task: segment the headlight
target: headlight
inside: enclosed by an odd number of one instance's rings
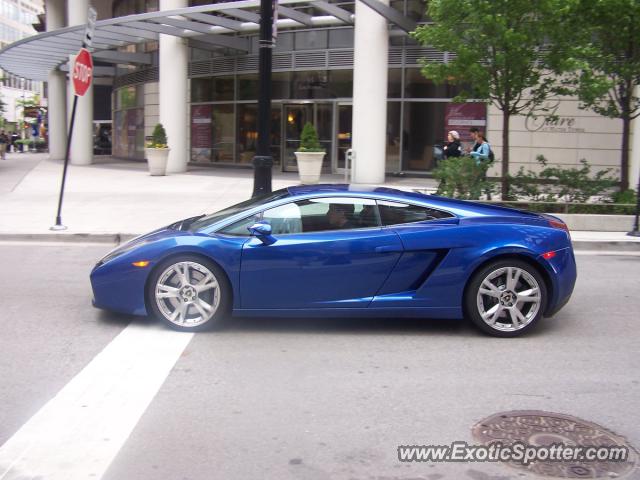
[[[146,241],[142,241],[133,243],[132,244],[133,240],[123,245],[118,247],[117,247],[108,253],[100,260],[96,266],[99,266],[108,262],[118,257],[139,247],[147,243]]]

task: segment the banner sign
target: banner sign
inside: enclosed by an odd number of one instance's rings
[[[461,142],[473,142],[469,131],[473,126],[484,132],[486,128],[487,107],[485,103],[471,102],[467,103],[447,103],[445,113],[445,128],[444,139],[446,139],[449,131],[454,130],[459,133]]]
[[[193,105],[191,111],[192,111],[191,120],[191,142],[192,148],[212,148],[212,105]]]

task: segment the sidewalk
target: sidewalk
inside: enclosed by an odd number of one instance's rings
[[[186,217],[214,211],[250,198],[253,186],[253,173],[250,169],[191,167],[187,173],[156,177],[149,177],[145,163],[119,160],[108,157],[98,157],[92,166],[69,166],[62,216],[63,222],[69,229],[62,232],[51,232],[48,228],[54,225],[62,170],[62,162],[47,160],[47,154],[7,154],[7,160],[0,162],[0,239],[7,240],[37,239],[46,241],[66,239],[117,242]],[[631,250],[640,252],[640,238],[629,237],[623,232],[571,232],[576,248],[590,250]],[[435,189],[436,183],[431,179],[389,177],[386,186],[403,189]],[[273,190],[298,184],[298,174],[274,172]],[[327,183],[344,183],[343,175],[324,175],[320,181]]]
[[[95,164],[88,166],[69,165],[62,215],[63,223],[69,228],[62,234],[139,234],[187,217],[215,211],[250,198],[253,188],[253,173],[252,169],[191,167],[187,173],[156,177],[149,176],[145,163],[119,160],[108,157],[98,157]],[[0,234],[60,234],[48,231],[55,221],[63,163],[59,161],[49,161],[46,154],[8,154],[6,162],[0,161]],[[436,188],[432,179],[396,178],[388,182],[388,186],[405,189],[422,188]],[[299,184],[297,173],[273,172],[273,190]],[[324,175],[320,181],[326,183],[344,183],[344,175]]]

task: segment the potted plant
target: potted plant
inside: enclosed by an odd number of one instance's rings
[[[150,175],[155,176],[161,176],[166,175],[168,156],[170,150],[168,146],[166,133],[164,127],[160,123],[155,126],[152,134],[151,139],[146,145],[145,152]]]
[[[306,184],[314,184],[319,182],[325,151],[321,146],[318,137],[316,129],[311,123],[307,122],[302,131],[300,141],[300,147],[298,151],[294,152],[296,157],[299,173],[301,183]]]

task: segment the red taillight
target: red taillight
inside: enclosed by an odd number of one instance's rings
[[[553,219],[547,219],[550,226],[553,228],[561,229],[565,231],[570,235],[570,232],[568,226],[563,222],[559,220]]]
[[[556,252],[554,251],[549,251],[551,252],[547,252],[543,254],[542,253],[542,257],[547,260],[548,260],[556,256]]]

